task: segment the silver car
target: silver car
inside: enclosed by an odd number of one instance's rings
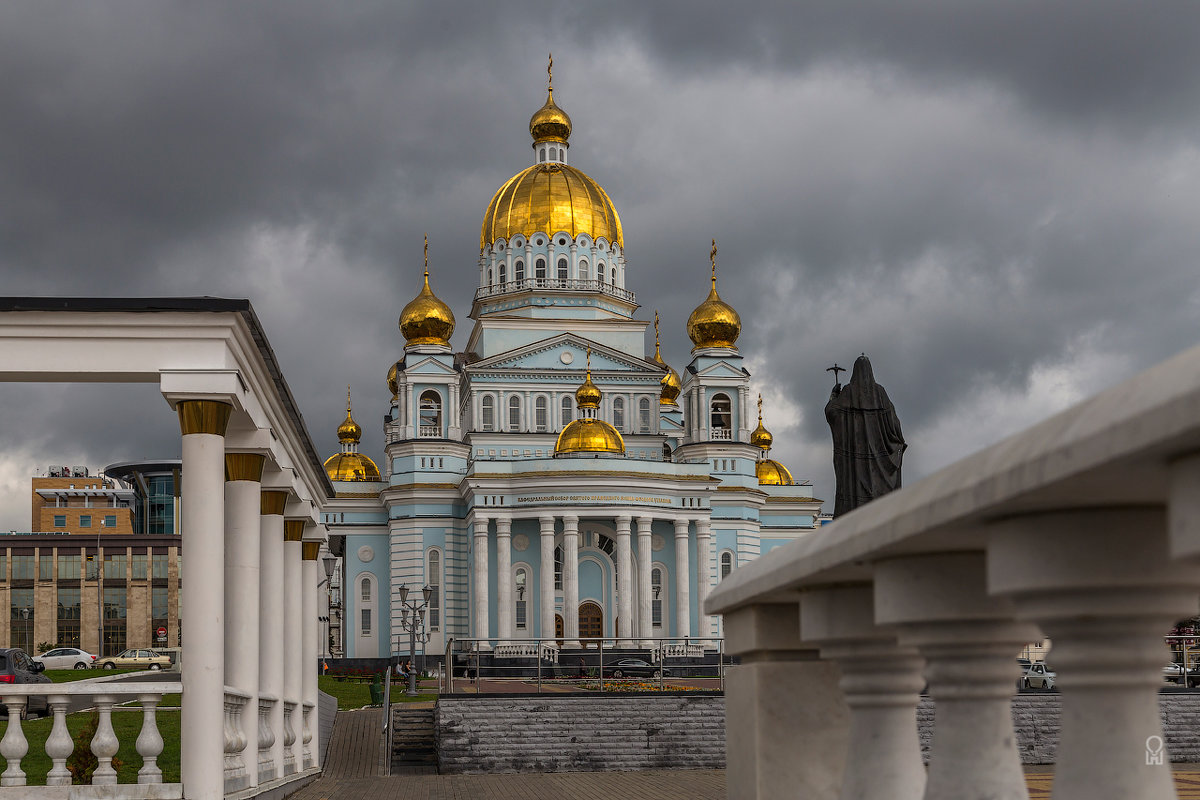
[[[1039,688],[1049,690],[1054,690],[1056,683],[1056,673],[1050,670],[1048,666],[1043,662],[1037,662],[1030,665],[1025,674],[1022,680],[1023,687],[1027,689],[1032,688]]]
[[[33,657],[33,661],[42,663],[46,669],[87,669],[93,666],[96,656],[79,648],[71,647],[59,647],[37,656]]]

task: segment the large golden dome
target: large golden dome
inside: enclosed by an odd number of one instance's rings
[[[377,481],[381,480],[378,468],[370,458],[360,453],[338,453],[326,460],[324,464],[327,475],[331,481]]]
[[[620,433],[608,423],[595,418],[574,419],[563,429],[556,442],[555,454],[589,452],[623,454],[625,450],[623,439]]]
[[[480,243],[481,250],[499,239],[509,240],[519,234],[528,237],[538,231],[551,235],[564,230],[573,237],[585,233],[593,239],[603,238],[623,247],[623,231],[616,209],[602,187],[579,169],[560,163],[539,163],[520,172],[504,184],[491,200],[482,224]]]
[[[716,248],[714,239],[711,256],[713,270],[709,296],[690,314],[687,325],[687,332],[694,345],[694,349],[717,347],[734,348],[741,331],[741,320],[736,310],[722,300],[717,293],[717,285],[715,259]]]
[[[795,483],[789,470],[777,461],[770,459],[763,459],[756,462],[756,474],[759,485],[782,485],[789,486]]]
[[[408,345],[425,344],[448,345],[455,328],[455,318],[452,310],[432,293],[429,283],[429,273],[427,267],[424,274],[424,285],[416,297],[405,306],[399,320],[399,327]]]

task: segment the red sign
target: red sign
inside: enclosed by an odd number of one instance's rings
[[[160,639],[166,639],[167,629],[164,627],[159,627],[156,631],[157,637]]]

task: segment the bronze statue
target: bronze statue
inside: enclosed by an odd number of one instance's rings
[[[901,470],[903,454],[906,447],[896,412],[884,388],[875,382],[869,359],[863,354],[855,362],[850,380],[844,387],[837,381],[837,372],[846,370],[835,365],[826,371],[834,371],[835,384],[825,409],[826,417],[832,432],[836,483],[834,517],[839,516],[901,486]]]

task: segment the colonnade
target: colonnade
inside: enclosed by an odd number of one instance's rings
[[[516,639],[513,610],[517,597],[512,580],[512,526],[514,518],[538,519],[538,547],[541,565],[538,570],[539,628],[541,638],[555,636],[556,595],[554,554],[557,531],[561,526],[563,559],[562,574],[563,648],[580,648],[579,605],[580,515],[534,512],[527,516],[481,512],[477,509],[470,521],[473,532],[471,626],[475,639]],[[675,546],[674,585],[675,589],[674,624],[669,633],[678,638],[692,636],[691,618],[693,607],[702,608],[710,585],[709,570],[712,555],[710,518],[706,516],[652,516],[641,508],[594,514],[592,518],[615,522],[615,551],[613,557],[617,578],[615,599],[617,646],[626,648],[649,647],[652,634],[652,527],[655,519],[668,519],[673,523]],[[491,630],[489,602],[492,592],[489,583],[489,537],[494,523],[496,546],[496,631]],[[632,537],[635,524],[637,541],[637,566],[635,578]],[[696,542],[696,565],[691,565],[690,538],[694,535]],[[635,579],[637,587],[637,609],[633,608]]]
[[[187,797],[205,800],[224,797],[226,793],[262,785],[317,766],[316,672],[318,635],[316,561],[321,541],[303,539],[316,531],[311,516],[291,518],[286,513],[291,491],[262,486],[267,457],[259,452],[227,452],[225,436],[233,406],[217,400],[181,400],[176,405],[182,432],[182,529],[186,538],[182,578],[183,630],[182,779]]]

